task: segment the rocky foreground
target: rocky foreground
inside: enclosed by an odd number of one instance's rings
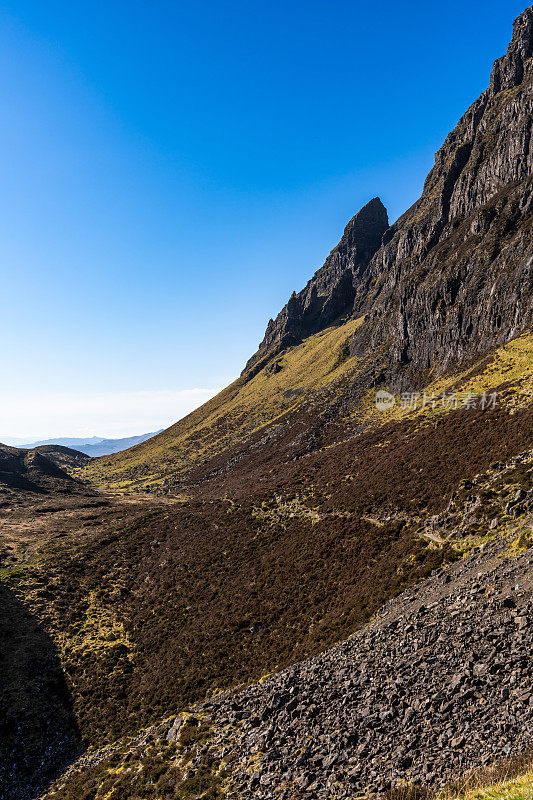
[[[499,758],[523,752],[533,738],[533,549],[511,557],[507,542],[494,542],[446,570],[439,570],[426,582],[390,602],[375,621],[347,641],[234,696],[225,696],[200,706],[196,711],[215,733],[189,766],[189,773],[207,762],[223,760],[230,768],[230,796],[252,798],[351,798],[361,792],[381,792],[402,781],[436,788]],[[172,724],[167,738],[176,741],[187,718],[179,715]]]

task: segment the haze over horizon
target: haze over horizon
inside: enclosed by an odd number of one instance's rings
[[[488,84],[490,63],[506,51],[511,19],[523,10],[523,3],[474,2],[427,6],[416,3],[271,4],[262,10],[242,2],[182,4],[135,2],[104,5],[6,0],[1,13],[0,141],[3,184],[0,241],[3,297],[2,318],[11,343],[3,355],[4,386],[0,401],[0,437],[34,439],[68,436],[127,437],[168,426],[212,396],[238,374],[264,334],[265,323],[281,309],[293,289],[300,289],[339,239],[346,223],[372,196],[380,195],[393,222],[419,195],[435,153],[466,108]]]
[[[186,415],[216,394],[223,385],[210,389],[195,388],[186,390],[150,392],[84,393],[62,393],[25,397],[21,395],[10,403],[2,398],[2,427],[0,431],[0,442],[14,445],[56,438],[89,438],[95,436],[112,439],[140,435],[167,427]],[[46,426],[47,435],[42,436],[37,433],[25,434],[40,418]],[[5,418],[11,419],[12,425],[10,430],[5,429]]]

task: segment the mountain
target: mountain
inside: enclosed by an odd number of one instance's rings
[[[516,20],[512,39],[506,55],[494,63],[488,89],[471,106],[435,156],[435,166],[426,179],[421,198],[389,229],[385,209],[377,198],[372,201],[351,220],[339,244],[300,295],[294,294],[275,322],[271,320],[258,351],[249,361],[244,374],[249,376],[284,347],[295,344],[311,333],[325,328],[342,315],[365,319],[350,342],[350,353],[380,352],[384,373],[377,376],[397,388],[421,388],[431,376],[510,340],[533,323],[533,262],[531,255],[533,194],[531,133],[533,113],[531,57],[533,36],[531,15],[527,12]]]
[[[105,440],[101,437],[94,436],[87,438],[66,437],[49,439],[32,442],[25,442],[23,446],[30,448],[49,445],[56,445],[68,447],[72,447],[73,449],[77,449],[81,446],[98,444]]]
[[[373,199],[350,221],[339,244],[300,294],[293,294],[275,321],[269,321],[263,342],[249,361],[240,379],[203,407],[164,432],[124,454],[99,462],[88,474],[106,484],[170,489],[186,486],[191,468],[242,443],[259,428],[276,438],[284,413],[307,415],[310,391],[324,398],[324,417],[344,426],[346,417],[364,416],[360,399],[373,387],[406,392],[423,391],[448,370],[460,368],[530,329],[533,319],[533,261],[531,251],[533,209],[531,131],[532,119],[531,14],[528,10],[516,20],[507,55],[495,62],[488,88],[468,110],[438,152],[420,199],[390,228],[380,199]],[[350,383],[350,392],[340,391],[334,409],[326,394],[340,380]]]
[[[92,458],[96,457],[117,453],[130,448],[155,436],[159,432],[151,432],[146,434],[118,439],[102,439],[97,443],[84,445],[79,449]]]
[[[533,50],[532,16],[528,10],[515,21],[513,36],[506,55],[494,64],[488,88],[467,111],[435,157],[435,167],[427,177],[421,199],[386,233],[383,245],[370,264],[355,302],[355,313],[365,313],[365,323],[354,336],[351,353],[366,352],[369,347],[383,353],[384,379],[395,387],[422,386],[430,375],[442,373],[449,365],[461,363],[506,342],[528,328],[533,323],[533,262],[531,255],[533,193],[531,136],[533,109],[531,54]]]
[[[467,111],[435,157],[435,166],[425,181],[422,197],[387,231],[385,210],[376,199],[354,217],[339,244],[302,294],[293,296],[274,324],[271,320],[259,351],[250,361],[244,374],[252,374],[259,360],[273,357],[279,340],[291,344],[311,329],[305,325],[312,303],[323,286],[330,297],[339,297],[339,288],[321,280],[333,260],[336,265],[335,281],[346,281],[347,293],[341,293],[335,311],[364,319],[350,343],[350,353],[381,352],[385,381],[396,387],[419,388],[453,363],[457,364],[510,340],[533,323],[533,263],[531,256],[533,191],[532,184],[533,151],[530,146],[533,111],[531,60],[533,32],[530,13],[517,18],[507,55],[495,62],[488,88]],[[350,233],[353,223],[359,221],[365,235],[372,234],[358,270],[352,265],[358,246],[356,234]],[[335,317],[320,313],[314,327],[325,328]],[[287,339],[289,329],[299,331],[294,341]],[[381,247],[374,246],[380,229],[383,234]]]
[[[145,441],[152,437],[161,431],[135,436],[117,439],[108,439],[95,436],[87,439],[81,438],[62,438],[43,440],[32,443],[24,444],[23,448],[32,449],[55,445],[74,449],[91,457],[96,457],[116,453],[129,448],[137,444]]]
[[[465,787],[523,773],[531,788],[533,717],[531,657],[533,609],[533,405],[531,104],[533,76],[533,7],[517,18],[507,54],[495,64],[488,89],[463,117],[438,154],[419,201],[391,227],[380,199],[372,199],[349,223],[338,246],[301,292],[293,294],[236,382],[171,428],[120,453],[89,461],[76,475],[88,481],[76,496],[39,499],[24,486],[13,487],[3,511],[0,582],[10,608],[0,650],[9,667],[0,706],[0,783],[7,800],[234,798],[350,798],[373,795],[390,800],[460,795]]]

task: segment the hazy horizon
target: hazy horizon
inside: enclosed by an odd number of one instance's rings
[[[114,439],[140,435],[168,427],[214,396],[227,384],[209,390],[199,388],[170,392],[139,392],[107,394],[81,393],[74,395],[67,393],[26,397],[18,396],[13,403],[2,400],[2,427],[4,435],[0,432],[0,442],[7,444],[25,441],[29,443],[54,438],[88,438],[93,436]],[[46,435],[24,433],[26,427],[39,418],[46,420]],[[11,432],[4,427],[6,417],[12,421]]]
[[[43,443],[66,442],[70,441],[85,445],[92,444],[97,444],[103,441],[117,441],[121,439],[129,439],[150,434],[154,435],[160,431],[144,431],[146,432],[132,434],[124,437],[101,437],[96,435],[89,437],[52,436],[47,439],[43,439],[39,437],[34,439],[5,437],[5,438],[0,437],[0,443],[12,446],[19,446],[24,447],[28,445],[32,445],[38,443]]]

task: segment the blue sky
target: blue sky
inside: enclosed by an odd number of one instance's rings
[[[492,61],[504,53],[522,2],[485,0],[434,2],[236,2],[14,1],[0,2],[0,244],[3,386],[0,398],[0,436],[129,435],[168,425],[236,376],[261,339],[268,318],[275,315],[293,290],[301,288],[338,240],[347,221],[371,196],[380,195],[393,221],[417,198],[436,151],[461,114],[487,85]]]

